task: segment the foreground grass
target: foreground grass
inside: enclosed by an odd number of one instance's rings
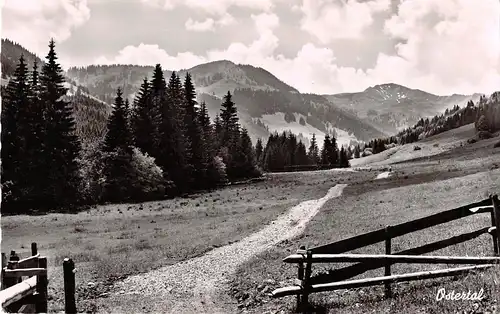
[[[283,174],[269,175],[266,181],[249,185],[235,186],[186,198],[138,204],[107,205],[76,214],[51,214],[40,216],[6,216],[1,219],[3,251],[15,250],[23,256],[29,255],[30,242],[37,242],[40,253],[48,257],[49,269],[49,311],[63,311],[62,261],[66,257],[73,258],[77,267],[77,302],[79,311],[98,311],[96,298],[105,297],[114,281],[129,275],[145,272],[200,255],[214,248],[235,242],[257,231],[291,207],[304,200],[320,198],[345,175],[335,172],[303,174],[299,176]]]
[[[300,244],[314,246],[325,244],[391,225],[397,224],[463,205],[486,198],[489,193],[500,193],[500,171],[496,170],[464,176],[460,170],[452,171],[436,167],[433,172],[426,168],[420,173],[416,166],[403,176],[399,174],[384,180],[355,182],[344,190],[344,195],[327,203],[319,214],[311,221],[303,235],[298,239],[281,244],[241,266],[232,283],[232,295],[247,313],[292,313],[295,306],[295,297],[287,297],[277,300],[271,299],[267,294],[276,288],[291,285],[296,277],[296,266],[283,263],[282,259],[296,250]],[[500,280],[498,267],[492,270],[446,279],[393,284],[394,297],[388,300],[383,299],[383,286],[313,294],[310,299],[312,304],[316,305],[317,312],[331,313],[447,313],[483,311],[495,313],[500,294]],[[393,239],[393,250],[398,251],[433,242],[490,225],[490,215],[476,215]],[[450,255],[489,256],[493,255],[491,236],[486,234],[474,240],[431,253],[435,255]],[[438,288],[460,292],[484,290],[486,298],[480,304],[469,301],[435,301]],[[403,264],[391,267],[394,274],[443,268],[448,266]],[[384,243],[357,250],[352,253],[384,253]],[[325,264],[313,266],[313,275],[326,270],[346,265]],[[363,273],[359,278],[383,275],[383,268]]]

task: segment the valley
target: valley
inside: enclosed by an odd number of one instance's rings
[[[278,300],[271,299],[267,294],[273,289],[290,283],[295,277],[295,267],[282,263],[283,258],[304,244],[311,246],[322,244],[379,228],[385,225],[399,223],[482,199],[491,193],[500,192],[500,148],[492,148],[498,138],[468,144],[466,140],[474,135],[474,127],[467,126],[440,134],[417,144],[433,146],[437,143],[441,151],[420,150],[412,153],[413,143],[399,147],[403,157],[373,161],[371,156],[358,159],[359,165],[345,171],[339,170],[268,174],[263,182],[231,187],[178,199],[137,204],[104,205],[76,214],[50,214],[42,216],[12,216],[2,218],[3,246],[28,252],[29,243],[36,238],[40,250],[49,255],[50,308],[62,309],[61,290],[61,262],[64,257],[72,257],[77,263],[77,304],[82,311],[99,312],[118,311],[131,312],[170,311],[180,305],[173,292],[162,296],[139,290],[131,295],[118,284],[133,275],[145,274],[200,257],[224,247],[239,243],[260,230],[301,202],[322,198],[334,185],[346,185],[341,195],[326,202],[305,226],[303,232],[269,247],[262,252],[254,252],[248,260],[243,260],[228,274],[222,290],[213,290],[212,301],[192,307],[192,312],[214,312],[213,303],[228,313],[257,313],[292,312],[295,300],[290,297]],[[500,294],[497,271],[493,270],[468,275],[457,280],[439,280],[395,285],[396,297],[390,301],[381,299],[382,287],[316,294],[312,298],[313,304],[324,307],[326,312],[365,313],[367,309],[378,312],[395,311],[410,308],[412,312],[424,308],[453,312],[462,307],[471,308],[472,304],[464,302],[442,304],[432,300],[436,284],[451,289],[464,285],[470,289],[486,288],[488,299],[479,305],[480,309],[492,310]],[[488,221],[472,216],[466,225],[453,224],[450,229],[438,228],[418,233],[412,238],[404,237],[394,245],[400,248],[433,241],[435,236],[444,237],[474,229]],[[491,256],[490,238],[484,236],[464,245],[450,247],[435,254]],[[369,247],[361,253],[377,253],[377,247]],[[153,290],[163,282],[151,281],[148,285]],[[390,176],[376,178],[390,169]],[[404,272],[411,269],[397,268],[395,272]],[[93,252],[108,252],[104,256]],[[30,229],[24,228],[29,220]]]

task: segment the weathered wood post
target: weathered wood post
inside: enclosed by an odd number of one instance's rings
[[[500,202],[497,195],[496,194],[489,197],[492,201],[493,207],[491,218],[492,218],[492,226],[496,227],[496,229],[492,234],[494,245],[494,252],[497,257],[500,253],[499,254],[500,248]]]
[[[304,278],[303,285],[303,297],[302,301],[303,313],[307,313],[309,309],[309,305],[308,298],[310,291],[310,282],[312,263],[312,253],[309,249],[306,252],[306,262]]]
[[[303,286],[304,272],[304,264],[303,262],[299,262],[298,265],[298,281],[301,286]],[[300,311],[302,307],[302,301],[301,294],[297,294],[297,306],[296,304],[297,311]],[[306,247],[303,245],[299,247],[299,250],[297,250],[297,254],[303,254],[303,256],[306,252]]]
[[[37,278],[36,290],[37,294],[37,298],[36,302],[35,307],[37,313],[47,313],[48,303],[48,284],[47,271],[42,275],[38,275]],[[38,267],[43,268],[47,270],[47,257],[39,257],[38,260]]]
[[[6,254],[2,252],[1,255],[2,261],[1,259],[2,264],[1,275],[1,290],[5,289],[5,281],[4,283],[5,277],[5,272],[4,268],[7,267],[7,259]]]
[[[386,226],[385,231],[385,254],[387,255],[391,255],[391,239],[390,226]],[[385,297],[388,298],[392,297],[391,285],[389,281],[384,283],[385,289]],[[390,276],[391,274],[391,264],[388,260],[385,265],[385,270],[384,275],[386,276]]]
[[[32,256],[34,256],[38,254],[37,243],[33,242],[32,244],[31,242],[31,252]]]
[[[75,266],[73,260],[69,258],[65,258],[63,262],[64,283],[65,301],[65,313],[70,313],[72,314],[77,312],[76,308],[75,293]]]
[[[7,269],[17,269],[18,267],[18,261],[20,260],[19,257],[14,250],[12,250],[10,256],[9,260],[7,263]],[[4,282],[5,286],[4,288],[7,288],[12,286],[18,283],[20,278],[13,277],[11,278],[5,278]]]

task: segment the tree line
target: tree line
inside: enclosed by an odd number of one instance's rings
[[[102,134],[101,139],[92,140],[93,145],[82,145],[82,132],[77,132],[74,105],[68,101],[65,79],[55,51],[55,42],[51,40],[45,62],[39,71],[36,61],[30,71],[22,54],[16,68],[6,88],[2,90],[2,155],[2,212],[8,213],[57,208],[74,208],[78,205],[105,202],[141,201],[179,195],[202,189],[209,189],[228,181],[234,181],[262,175],[258,168],[254,149],[247,131],[239,125],[236,106],[229,91],[224,98],[219,115],[211,122],[205,103],[196,102],[196,92],[190,74],[186,75],[184,82],[174,71],[167,83],[160,65],[156,65],[151,82],[145,78],[138,95],[132,104],[124,97],[121,89],[117,90],[111,114],[107,121],[107,128],[104,132],[87,128],[89,134]]]
[[[261,138],[258,140],[255,147],[256,153],[256,157],[261,168],[266,171],[276,172],[283,171],[317,169],[327,169],[345,167],[349,167],[349,161],[348,150],[343,147],[339,150],[336,141],[335,137],[326,135],[320,151],[315,134],[313,134],[309,148],[306,151],[306,146],[298,139],[296,135],[290,132],[283,132],[279,134],[276,132],[270,135],[264,148]]]

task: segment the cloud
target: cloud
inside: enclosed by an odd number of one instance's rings
[[[182,5],[192,9],[197,9],[210,14],[221,16],[225,15],[230,7],[237,7],[248,8],[261,11],[269,12],[274,7],[274,3],[280,1],[286,1],[284,0],[140,0],[144,3],[161,7],[166,10],[171,10],[178,6]]]
[[[328,44],[337,39],[357,39],[362,38],[363,33],[374,21],[373,14],[390,9],[390,0],[372,0],[365,2],[359,2],[355,0],[350,1],[328,0],[303,0],[302,4],[299,8],[295,7],[295,11],[300,10],[303,15],[301,22],[301,28],[305,31],[316,37],[323,44]]]
[[[34,52],[41,55],[45,55],[50,38],[53,37],[57,42],[61,42],[69,38],[73,29],[79,27],[89,20],[90,16],[90,10],[87,4],[87,0],[53,0],[49,1],[31,0],[5,0],[3,4],[2,13],[2,36],[22,43],[25,47]]]
[[[216,26],[221,27],[228,26],[236,23],[236,21],[232,15],[227,13],[215,20],[212,18],[207,18],[202,22],[194,21],[191,17],[185,22],[185,26],[187,30],[191,31],[200,32],[215,31]]]
[[[189,52],[179,53],[175,56],[171,56],[157,45],[141,44],[137,46],[128,46],[119,51],[118,55],[110,59],[103,56],[99,57],[95,60],[95,64],[128,64],[149,65],[153,65],[160,63],[165,69],[176,70],[193,67],[194,66],[207,61],[204,57],[197,56]]]
[[[280,42],[274,31],[280,24],[280,18],[269,11],[251,17],[259,37],[249,44],[234,42],[225,49],[208,49],[204,55],[197,55],[187,52],[172,57],[155,45],[128,46],[119,52],[118,56],[106,61],[110,63],[127,63],[152,64],[159,62],[167,69],[188,68],[201,63],[224,59],[265,68],[282,80],[303,92],[326,94],[359,91],[377,84],[392,82],[442,95],[457,93],[468,94],[479,92],[489,93],[500,89],[500,3],[496,0],[471,1],[467,0],[421,0],[401,2],[396,12],[386,20],[384,28],[385,36],[398,41],[393,54],[379,53],[374,66],[365,70],[339,65],[333,45],[325,46],[310,42],[305,44],[292,56],[286,57],[276,52]],[[339,19],[349,24],[342,29],[349,37],[354,38],[372,22],[353,20],[356,16],[367,16],[385,9],[386,1],[374,0],[366,2],[347,2],[340,8]],[[317,12],[316,20],[325,22],[324,27],[336,22],[326,21],[323,16],[331,16],[334,4],[326,0],[318,1],[303,0],[301,8],[326,8],[325,13]],[[324,32],[322,42],[330,42],[336,35],[329,35]],[[352,8],[359,8],[359,12],[351,12]]]
[[[211,31],[215,31],[214,25],[215,23],[213,19],[212,18],[208,18],[204,21],[202,22],[194,21],[190,18],[186,21],[185,25],[186,29],[192,31],[200,32]]]

